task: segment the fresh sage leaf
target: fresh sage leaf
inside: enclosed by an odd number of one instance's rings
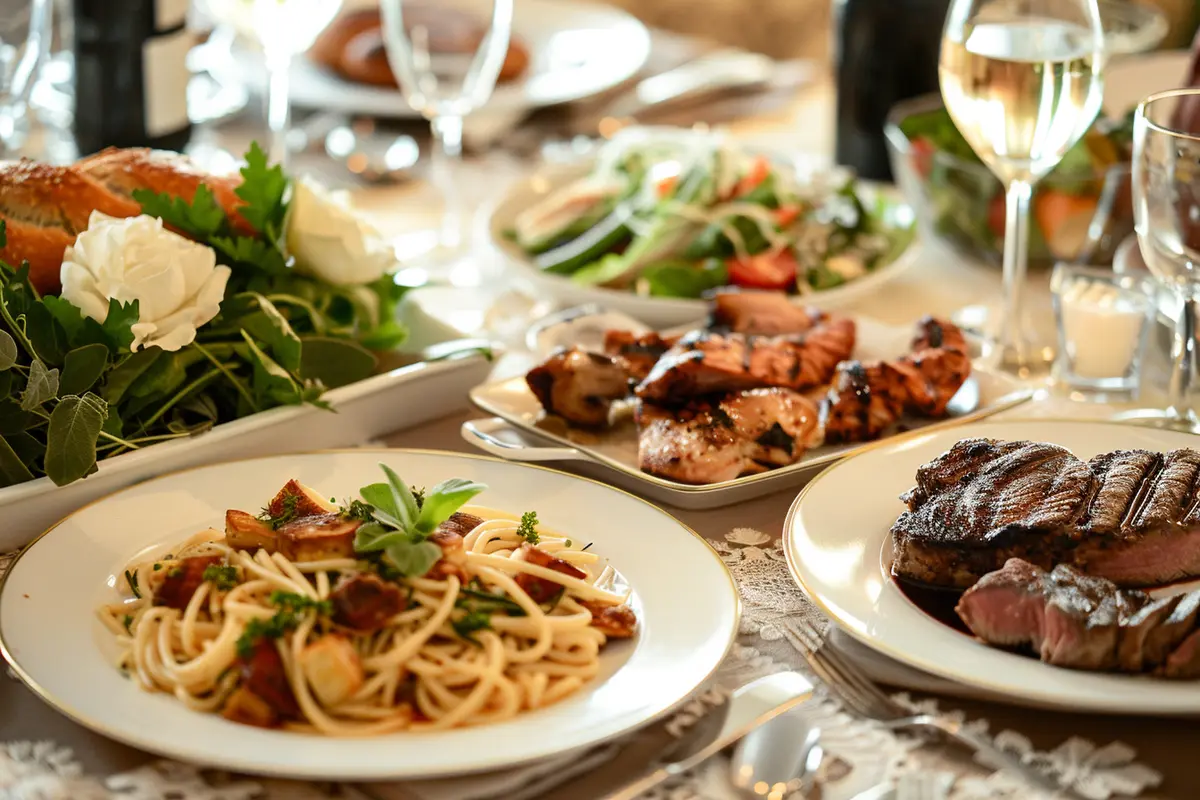
[[[404,513],[401,509],[391,488],[387,483],[378,483],[361,488],[360,494],[366,502],[373,507],[375,519],[395,529],[407,530],[412,521],[404,521]]]
[[[415,528],[425,535],[434,532],[438,526],[475,496],[487,489],[485,484],[462,478],[451,478],[438,484],[427,492]]]
[[[91,473],[96,466],[96,444],[108,412],[108,405],[98,396],[90,392],[81,397],[72,395],[62,398],[51,414],[47,432],[47,446],[45,458],[45,472],[56,485],[64,486]]]
[[[15,341],[10,334],[3,330],[0,330],[0,373],[10,369],[16,364],[18,353],[17,346]]]
[[[9,444],[4,437],[0,437],[0,488],[25,482],[33,479],[34,475]]]
[[[92,388],[108,366],[109,350],[104,344],[96,343],[72,350],[66,354],[60,380],[60,392],[65,395],[81,395]]]
[[[378,522],[367,522],[360,526],[356,531],[354,543],[354,551],[361,553],[365,553],[383,549],[384,544],[375,545],[391,532]]]
[[[404,530],[413,531],[420,514],[420,508],[409,486],[399,478],[397,474],[387,465],[379,464],[385,474],[394,500],[401,513],[400,518],[404,523]]]
[[[26,387],[21,396],[21,408],[27,411],[33,411],[58,395],[59,387],[59,369],[47,369],[44,363],[38,359],[31,361]]]
[[[442,552],[440,547],[432,542],[426,541],[401,541],[392,544],[383,550],[388,560],[403,574],[408,577],[420,577],[426,574],[437,562],[441,558]]]
[[[326,337],[303,337],[299,373],[304,379],[318,381],[327,388],[336,388],[368,378],[374,374],[379,359],[367,349],[349,340]]]

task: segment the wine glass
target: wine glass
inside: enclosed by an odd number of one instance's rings
[[[1006,187],[1006,219],[1003,261],[1003,313],[990,356],[997,368],[1024,378],[1043,374],[1049,370],[1052,353],[1031,343],[1031,328],[1022,311],[1021,295],[1028,261],[1029,207],[1033,186],[1054,167],[1088,129],[1098,113],[1102,99],[1101,67],[1104,40],[1096,0],[954,0],[948,11],[939,61],[940,89],[949,114],[973,150]]]
[[[318,36],[335,18],[341,6],[341,0],[205,0],[209,13],[217,20],[230,25],[240,34],[258,42],[262,48],[268,76],[266,112],[269,135],[268,157],[273,163],[285,164],[287,159],[287,135],[290,121],[289,74],[293,58],[311,47]]]
[[[1146,409],[1119,415],[1118,419],[1200,432],[1200,421],[1188,400],[1195,377],[1200,289],[1200,89],[1181,89],[1152,94],[1139,105],[1135,114],[1132,194],[1135,226],[1139,248],[1148,269],[1180,299],[1172,350],[1173,368],[1168,388],[1167,409]]]
[[[0,156],[9,157],[16,148],[19,131],[18,126],[25,116],[25,107],[34,84],[38,69],[48,49],[50,37],[50,0],[25,0],[21,2],[6,0],[0,4]]]
[[[445,206],[436,250],[428,257],[428,267],[449,267],[462,255],[468,240],[463,228],[468,220],[458,188],[464,118],[487,102],[493,91],[510,45],[514,0],[441,0],[433,5],[424,0],[381,0],[384,43],[390,65],[408,104],[431,123],[434,142],[431,164],[433,181],[443,195]]]

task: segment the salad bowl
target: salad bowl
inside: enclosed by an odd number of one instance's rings
[[[685,324],[705,315],[705,293],[725,286],[786,291],[800,303],[827,309],[845,309],[901,273],[914,259],[915,212],[892,187],[861,183],[830,169],[819,173],[779,156],[743,152],[716,135],[672,128],[624,130],[593,156],[574,163],[547,165],[512,186],[494,207],[489,222],[490,238],[511,272],[562,307],[597,303],[659,329]]]

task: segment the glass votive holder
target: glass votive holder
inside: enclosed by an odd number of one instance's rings
[[[1107,268],[1059,264],[1052,273],[1051,284],[1059,347],[1053,376],[1072,398],[1101,402],[1122,402],[1137,399],[1147,340],[1154,314],[1157,284],[1151,277],[1133,274],[1118,274]]]

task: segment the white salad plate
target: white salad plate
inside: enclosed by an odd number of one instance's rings
[[[0,489],[0,552],[19,548],[67,514],[113,491],[167,472],[235,458],[355,445],[443,416],[467,405],[466,391],[487,378],[493,360],[477,349],[462,349],[472,342],[450,341],[431,347],[426,354],[457,353],[443,361],[422,361],[328,391],[322,398],[331,404],[333,412],[307,405],[278,407],[222,424],[195,436],[162,442],[100,461],[96,473],[61,488],[46,477]]]
[[[1044,664],[1032,656],[994,648],[931,617],[908,600],[890,576],[891,554],[890,526],[906,507],[897,497],[912,487],[918,467],[946,451],[961,439],[975,437],[1050,442],[1067,448],[1082,460],[1115,449],[1140,448],[1157,451],[1197,446],[1195,435],[1112,423],[1057,421],[987,421],[949,430],[918,432],[873,447],[830,468],[808,484],[794,502],[784,528],[785,550],[792,573],[807,595],[849,634],[882,654],[911,666],[967,685],[986,695],[1029,706],[1121,714],[1192,715],[1200,713],[1200,688],[1195,681],[1172,681],[1157,678],[1073,670]],[[1186,587],[1178,586],[1164,591],[1175,593]]]
[[[530,60],[526,73],[515,80],[498,84],[482,110],[512,112],[579,100],[612,88],[633,76],[645,64],[650,52],[651,38],[645,26],[634,17],[616,8],[580,0],[515,0],[512,35],[528,49]],[[298,106],[328,111],[398,118],[419,118],[398,90],[347,81],[305,57],[295,59],[290,72],[290,100]],[[228,69],[261,93],[266,87],[266,76],[261,53],[236,47]]]
[[[547,425],[540,404],[521,376],[480,385],[470,391],[471,402],[493,417],[464,422],[461,433],[466,441],[493,455],[515,461],[548,462],[574,462],[578,470],[659,502],[690,510],[721,507],[784,489],[799,486],[826,466],[874,444],[870,442],[821,446],[809,450],[796,464],[709,485],[690,485],[643,473],[638,467],[637,432],[630,415],[608,430],[599,433]],[[904,428],[933,429],[958,426],[1021,405],[1033,396],[1029,389],[1005,375],[976,367],[950,404],[948,419],[902,418]],[[564,311],[549,324],[531,330],[529,348],[544,357],[558,347],[576,345],[599,351],[604,329],[626,329],[641,333],[649,331],[621,313],[588,308]],[[855,359],[893,358],[906,352],[912,328],[886,325],[858,317]]]
[[[640,727],[675,708],[719,666],[736,636],[740,603],[733,580],[717,554],[700,536],[650,504],[599,483],[542,468],[510,464],[484,457],[431,451],[363,449],[262,458],[208,466],[165,476],[121,491],[73,514],[30,545],[12,564],[0,586],[0,649],[23,682],[58,711],[103,735],[163,756],[239,772],[319,779],[371,780],[447,776],[506,767],[586,747]],[[559,703],[494,724],[429,733],[403,732],[374,737],[342,738],[255,728],[189,709],[167,694],[146,692],[113,667],[117,648],[95,614],[98,605],[117,601],[116,580],[127,562],[145,552],[168,548],[197,531],[221,525],[226,508],[257,509],[292,477],[336,497],[356,496],[360,487],[379,480],[381,461],[413,485],[428,486],[455,476],[483,482],[489,487],[478,499],[487,506],[518,513],[534,509],[543,523],[593,546],[628,582],[639,624],[635,638],[606,647],[597,679]]]
[[[513,273],[533,285],[541,296],[551,298],[561,307],[589,304],[598,304],[633,317],[655,328],[667,328],[691,322],[707,314],[708,302],[702,299],[644,296],[629,291],[577,283],[571,277],[541,271],[527,253],[507,235],[521,212],[590,171],[593,162],[589,159],[579,163],[546,165],[530,176],[514,184],[495,206],[488,223],[491,241]],[[896,257],[862,276],[837,287],[795,296],[795,302],[830,310],[850,308],[857,301],[880,290],[883,285],[898,276],[914,262],[916,256],[915,239]],[[861,181],[857,184],[861,196],[869,209],[882,199],[883,222],[890,228],[907,231],[915,226],[915,213],[895,187]]]

